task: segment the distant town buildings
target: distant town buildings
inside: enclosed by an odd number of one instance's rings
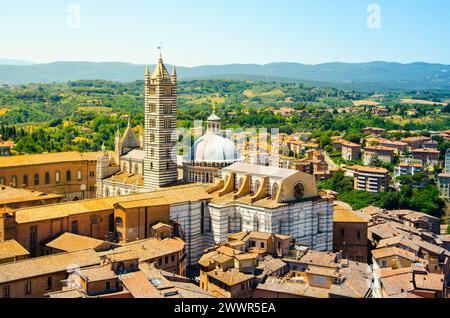
[[[367,167],[357,165],[346,168],[347,172],[345,173],[349,176],[354,178],[354,186],[355,190],[359,190],[371,192],[375,193],[388,191],[389,187],[389,171],[383,168]]]

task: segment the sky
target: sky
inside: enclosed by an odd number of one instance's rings
[[[330,62],[349,62],[388,61],[406,63],[421,61],[425,62],[450,64],[450,18],[450,1],[445,0],[232,0],[40,0],[0,0],[0,59],[20,59],[40,63],[59,61],[117,61],[144,64],[154,64],[158,56],[158,46],[162,46],[163,55],[166,62],[182,66],[189,66],[246,63],[264,64],[274,62],[296,62],[310,64]]]

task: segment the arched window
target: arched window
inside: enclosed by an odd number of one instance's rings
[[[277,197],[279,191],[279,187],[277,183],[275,183],[272,188],[272,198],[274,201]]]
[[[76,234],[78,234],[78,228],[79,222],[77,221],[73,221],[71,224],[71,233]]]
[[[78,170],[77,173],[77,179],[78,181],[82,181],[82,170]]]
[[[66,173],[66,181],[69,182],[72,180],[72,175],[70,170],[69,169]]]
[[[259,219],[257,215],[255,215],[253,222],[253,231],[258,232],[259,230]]]
[[[116,223],[115,221],[117,227],[123,227],[123,219],[121,217],[117,217],[116,219]]]
[[[5,182],[5,177],[0,177],[0,183],[1,185],[5,185],[6,181]]]
[[[46,185],[50,184],[50,174],[51,173],[47,172],[45,174],[45,183]]]
[[[55,181],[56,183],[60,183],[61,178],[61,174],[60,171],[56,171],[55,176]]]
[[[305,190],[304,185],[301,183],[299,183],[295,185],[294,190],[294,197],[296,200],[300,200],[303,199]]]
[[[39,185],[40,183],[40,176],[37,172],[34,177],[34,185]]]
[[[23,184],[26,188],[29,184],[29,180],[28,175],[24,175],[23,178]]]

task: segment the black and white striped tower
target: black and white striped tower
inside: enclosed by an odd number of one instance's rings
[[[161,56],[153,74],[151,76],[148,66],[145,77],[145,138],[144,148],[145,152],[144,165],[144,182],[146,190],[152,191],[171,184],[177,181],[178,176],[176,159],[176,132],[177,124],[176,120],[177,110],[177,77],[175,67],[171,76],[165,66]]]

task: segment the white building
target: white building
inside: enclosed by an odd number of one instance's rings
[[[211,231],[215,243],[227,241],[227,234],[244,231],[256,231],[288,235],[292,236],[299,243],[307,245],[314,249],[322,251],[331,251],[333,236],[333,203],[320,197],[318,192],[315,178],[307,174],[292,170],[238,163],[222,170],[222,178],[208,190],[213,197],[209,205],[209,212],[211,216]]]

